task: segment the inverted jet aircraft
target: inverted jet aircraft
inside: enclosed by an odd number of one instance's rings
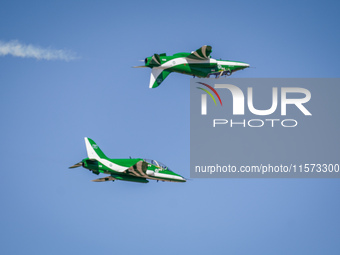
[[[95,182],[100,182],[120,180],[143,183],[148,183],[148,179],[160,181],[177,182],[186,182],[186,179],[170,170],[167,166],[155,160],[151,160],[138,158],[122,159],[109,159],[92,139],[85,137],[85,142],[88,158],[83,159],[82,161],[68,168],[74,168],[82,166],[98,176],[100,173],[109,174],[109,176],[93,180]]]
[[[210,57],[212,50],[212,46],[205,45],[197,50],[190,53],[177,53],[171,56],[166,56],[166,53],[158,54],[154,54],[153,56],[145,58],[145,66],[135,66],[138,67],[148,67],[152,68],[149,87],[154,88],[158,87],[171,72],[175,72],[200,77],[208,78],[213,75],[218,78],[224,75],[229,76],[236,71],[244,69],[249,67],[249,64],[243,62],[226,60],[217,60]]]

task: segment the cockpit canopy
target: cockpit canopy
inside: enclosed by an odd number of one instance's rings
[[[171,169],[170,169],[164,164],[158,161],[150,159],[143,159],[148,163],[154,165],[157,167],[159,167],[163,169],[161,170],[166,170],[171,171]]]

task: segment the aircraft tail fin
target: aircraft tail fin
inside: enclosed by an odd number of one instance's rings
[[[106,155],[105,155],[99,147],[92,139],[86,137],[84,138],[85,140],[86,148],[89,160],[90,159],[95,159],[97,160],[101,158],[102,159],[107,159]]]
[[[165,70],[161,68],[154,67],[151,72],[149,88],[154,88],[158,87],[171,72],[165,69]]]

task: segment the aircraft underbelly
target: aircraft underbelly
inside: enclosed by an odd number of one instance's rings
[[[170,176],[163,176],[161,177],[157,176],[157,173],[154,174],[140,175],[137,173],[130,173],[130,177],[131,176],[142,179],[148,179],[160,181],[177,182],[181,182],[181,180],[179,180],[172,178],[172,176],[168,175]]]
[[[155,172],[151,175],[149,175],[149,179],[157,180],[161,181],[176,182],[181,182],[185,181],[182,177],[170,174],[168,174],[157,172]]]
[[[206,65],[198,64],[191,64],[190,67],[193,75],[199,76],[202,77],[207,77],[208,75],[209,74],[218,70],[217,65],[215,64],[204,64]]]
[[[214,70],[217,70],[217,65],[215,64],[209,63],[203,64],[205,63],[201,63],[199,64],[182,64],[171,68],[172,71],[189,75],[193,75],[201,77],[205,77]]]
[[[171,67],[171,69],[172,71],[180,73],[189,74],[191,73],[191,69],[189,65],[188,64],[182,65],[184,64],[176,66]]]

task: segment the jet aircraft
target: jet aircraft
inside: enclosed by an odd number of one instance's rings
[[[109,176],[93,180],[95,182],[100,182],[120,180],[125,181],[144,183],[148,183],[148,179],[160,181],[177,182],[186,182],[186,179],[170,170],[167,166],[155,160],[151,160],[138,158],[122,159],[111,159],[106,156],[92,139],[85,137],[85,142],[88,158],[83,159],[82,161],[68,168],[84,167],[97,175],[100,173],[109,174]]]
[[[212,75],[214,75],[218,78],[224,75],[229,76],[236,71],[244,69],[249,67],[249,64],[239,61],[221,60],[217,60],[210,57],[212,50],[212,46],[205,45],[200,48],[190,53],[177,53],[171,56],[166,56],[166,53],[158,54],[154,54],[153,56],[145,58],[145,66],[135,66],[136,68],[141,67],[148,67],[152,68],[149,87],[154,88],[158,87],[171,72],[175,72],[200,77],[208,78]]]

